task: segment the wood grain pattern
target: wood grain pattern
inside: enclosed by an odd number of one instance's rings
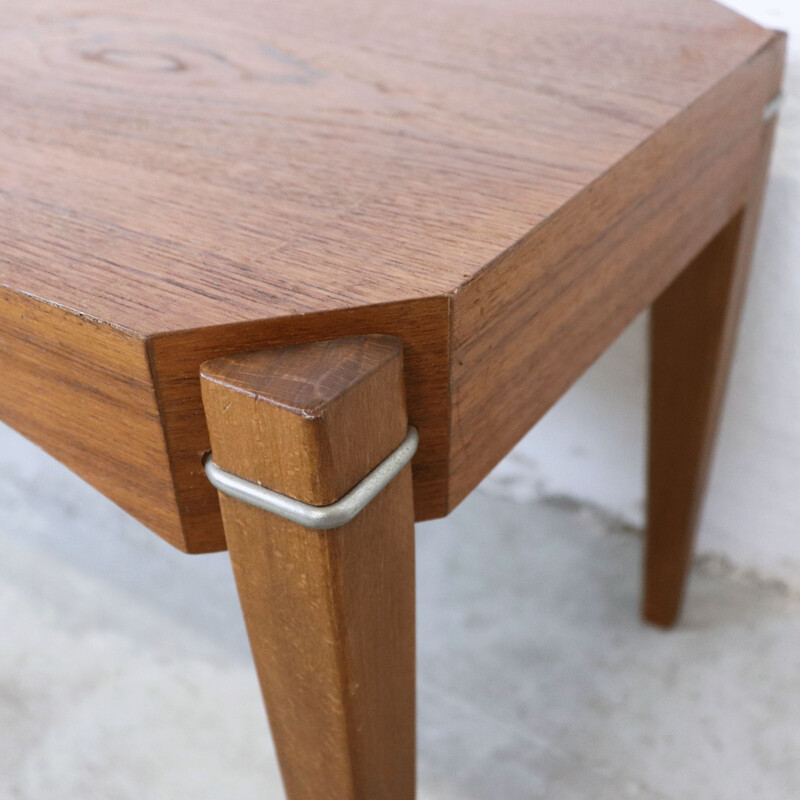
[[[144,342],[96,320],[76,318],[70,313],[0,288],[0,417],[179,548],[184,546],[164,439]]]
[[[449,400],[449,302],[446,297],[427,300],[298,317],[288,327],[286,320],[269,320],[153,337],[148,343],[170,451],[182,526],[178,533],[192,553],[224,549],[225,545],[217,498],[202,469],[201,458],[210,445],[200,399],[199,367],[207,358],[240,352],[329,339],[338,336],[377,333],[395,336],[403,342],[406,398],[426,456],[413,462],[417,520],[446,515]]]
[[[651,316],[651,363],[647,549],[645,561],[643,616],[657,626],[672,627],[679,616],[718,423],[759,222],[775,126],[774,120],[762,128],[760,156],[751,179],[749,199],[744,208],[655,302]]]
[[[346,526],[329,531],[313,531],[226,497],[220,497],[230,553],[287,793],[291,800],[413,800],[415,781],[414,521],[410,467],[406,468],[365,510]],[[408,428],[403,392],[402,346],[398,339],[370,336],[214,359],[203,366],[202,390],[215,458],[223,468],[318,506],[335,501],[400,444]]]
[[[599,356],[641,310],[652,301],[744,204],[760,151],[763,108],[779,89],[782,72],[784,37],[776,34],[769,46],[664,128],[463,288],[453,299],[452,419],[449,508],[462,499]]]
[[[333,0],[241,1],[233,7],[219,0],[159,4],[152,0],[88,8],[76,0],[43,0],[4,8],[0,71],[4,284],[144,335],[424,297],[449,293],[556,210],[767,43],[769,33],[709,0],[572,0],[499,0],[491,6],[452,0],[375,3],[355,0],[345,8]]]
[[[492,6],[455,0],[370,3],[243,1],[232,10],[217,0],[159,5],[152,0],[89,9],[73,0],[44,0],[34,9],[18,3],[5,10],[0,30],[0,280],[12,305],[36,304],[42,320],[29,344],[45,353],[53,342],[96,336],[86,347],[102,354],[106,337],[128,339],[131,364],[110,349],[108,368],[124,382],[141,436],[126,442],[104,433],[124,424],[124,411],[95,403],[92,379],[62,408],[70,429],[85,429],[102,470],[84,465],[80,473],[174,544],[193,553],[225,546],[215,494],[200,473],[199,454],[208,444],[196,370],[207,358],[255,348],[374,332],[396,335],[405,343],[409,412],[422,437],[414,468],[416,518],[440,516],[456,505],[642,306],[649,302],[734,214],[743,201],[760,105],[778,85],[783,40],[709,0],[534,0],[500,0]],[[80,440],[58,436],[12,397],[0,414],[72,466],[86,461]],[[48,364],[46,393],[72,378],[69,360]],[[15,330],[0,338],[0,350],[16,348]],[[16,359],[8,357],[10,382],[17,380]]]

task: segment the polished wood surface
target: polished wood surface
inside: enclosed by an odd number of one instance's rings
[[[415,781],[414,517],[410,466],[406,468],[348,525],[329,531],[314,531],[221,495],[223,519],[236,580],[289,800],[349,799],[354,800],[413,800]],[[403,390],[402,344],[394,338],[371,336],[218,358],[202,366],[202,389],[215,460],[223,468],[309,503],[326,505],[340,497],[398,446],[408,430]]]
[[[648,500],[648,531],[645,561],[643,615],[650,622],[667,628],[675,624],[679,615],[718,424],[759,222],[775,127],[774,120],[762,127],[760,155],[751,170],[749,198],[745,207],[655,302],[651,315],[651,367]]]
[[[783,62],[783,42],[780,38],[671,122],[561,211],[539,227],[456,294],[453,309],[452,415],[450,449],[450,508],[466,496],[488,472],[614,340],[643,308],[647,307],[746,202],[753,166],[760,158],[763,107],[779,89]]]
[[[160,390],[162,415],[172,460],[175,489],[188,548],[195,551],[218,550],[225,547],[217,499],[202,469],[201,456],[211,447],[204,419],[195,412],[200,403],[200,366],[206,359],[240,350],[246,351],[329,338],[339,332],[347,335],[378,333],[395,335],[403,341],[406,394],[409,407],[414,409],[414,423],[426,445],[425,457],[416,461],[413,468],[415,479],[414,501],[417,519],[446,515],[448,426],[440,422],[449,418],[449,379],[448,366],[449,324],[447,298],[432,298],[428,300],[380,306],[380,315],[371,307],[293,318],[289,329],[284,319],[224,326],[214,329],[213,341],[209,341],[208,330],[202,329],[177,336],[155,337],[148,342],[155,359],[154,375]]]
[[[212,2],[85,7],[71,0],[5,8],[0,33],[0,366],[0,414],[178,547],[199,552],[226,546],[216,496],[201,474],[199,457],[209,444],[196,370],[205,359],[250,349],[374,332],[393,334],[404,342],[409,415],[422,434],[414,471],[416,517],[442,516],[463,497],[600,352],[632,315],[656,296],[744,203],[746,166],[756,155],[760,110],[780,85],[783,39],[709,0],[534,0],[399,2]],[[47,400],[64,381],[72,388],[52,416]]]

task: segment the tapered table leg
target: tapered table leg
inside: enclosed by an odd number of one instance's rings
[[[415,787],[414,521],[410,470],[408,466],[356,517],[341,528],[317,532],[220,494],[226,538],[288,798],[292,800],[413,800]],[[400,343],[391,337],[368,336],[216,359],[202,366],[203,396],[215,463],[223,469],[310,504],[325,505],[337,501],[401,443],[407,431]]]
[[[648,527],[645,562],[643,614],[647,621],[667,628],[673,625],[679,616],[694,538],[709,469],[747,277],[755,243],[774,130],[774,121],[764,125],[762,147],[746,206],[654,303],[651,314],[651,365],[648,488]]]

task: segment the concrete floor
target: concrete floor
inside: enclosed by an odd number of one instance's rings
[[[694,570],[685,623],[670,635],[644,628],[637,619],[640,540],[593,513],[563,504],[518,504],[477,493],[448,519],[418,528],[419,617],[420,795],[421,800],[691,798],[737,800],[796,798],[800,791],[800,603],[777,585],[759,584],[710,561]],[[283,797],[225,554],[189,558],[174,551],[19,437],[0,427],[0,778],[0,798],[19,800],[269,800]]]

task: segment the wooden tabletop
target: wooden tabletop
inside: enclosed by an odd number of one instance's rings
[[[216,496],[202,474],[200,458],[208,443],[197,378],[203,360],[232,352],[359,333],[391,333],[403,340],[410,417],[422,435],[414,470],[417,518],[442,515],[455,505],[600,352],[737,210],[742,201],[764,106],[780,85],[783,38],[708,0],[463,0],[224,2],[94,4],[49,0],[4,9],[0,45],[0,415],[178,547],[198,552],[224,547]]]

